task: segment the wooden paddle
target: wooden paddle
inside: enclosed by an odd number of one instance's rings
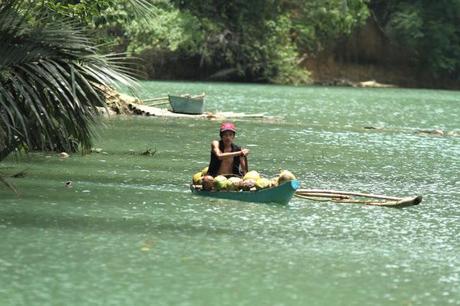
[[[245,164],[245,169],[244,169],[247,174],[248,171],[248,161],[247,156],[244,156]]]

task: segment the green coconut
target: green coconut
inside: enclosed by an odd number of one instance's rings
[[[277,187],[279,184],[279,178],[277,177],[273,178],[270,180],[270,187]]]
[[[227,179],[225,176],[220,175],[214,178],[214,185],[216,189],[217,190],[221,190],[226,189]]]
[[[202,172],[198,172],[194,174],[192,180],[194,185],[201,185],[202,183]]]
[[[259,178],[255,183],[255,184],[256,189],[264,189],[270,187],[270,180],[269,180],[265,178]]]
[[[202,176],[206,175],[208,171],[208,167],[206,167],[202,169],[201,172]]]
[[[245,176],[244,175],[243,180],[251,180],[256,181],[260,178],[260,174],[257,171],[253,170],[248,172],[247,172]]]
[[[297,179],[296,178],[290,171],[286,170],[282,170],[280,174],[279,173],[278,181],[279,185],[280,185],[286,182],[293,180]]]
[[[255,183],[256,181],[251,179],[247,179],[242,182],[241,187],[243,190],[247,191],[251,190],[251,188],[255,187]]]
[[[242,179],[237,177],[229,177],[231,178],[227,179],[226,188],[227,190],[232,191],[236,191],[240,189],[240,184],[241,186]]]

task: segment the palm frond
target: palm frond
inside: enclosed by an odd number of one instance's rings
[[[14,185],[9,182],[0,174],[0,183],[1,183],[6,186],[6,187],[12,191],[17,195],[19,195],[19,194]]]
[[[151,10],[152,6],[152,1],[150,0],[128,0],[128,1],[134,9],[136,13],[140,15],[144,15],[148,14]]]
[[[0,70],[0,157],[6,155],[1,152],[13,149],[22,144],[31,149],[48,149],[70,150],[75,149],[75,141],[86,149],[90,148],[95,125],[99,120],[97,107],[106,106],[101,87],[121,84],[129,86],[135,86],[135,79],[126,72],[132,71],[123,62],[123,54],[98,55],[98,50],[78,27],[70,21],[36,22],[33,26],[28,23],[27,18],[14,18],[20,15],[15,5],[18,1],[8,0],[0,5]]]

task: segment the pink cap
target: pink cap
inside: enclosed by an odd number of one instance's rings
[[[229,122],[226,122],[222,123],[220,127],[220,131],[221,133],[225,131],[231,131],[235,133],[236,133],[236,128],[234,124]]]

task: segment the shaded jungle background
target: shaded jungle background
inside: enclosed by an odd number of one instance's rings
[[[291,0],[266,1],[260,0],[247,1],[239,0],[229,1],[207,0],[203,1],[155,0],[143,2],[150,11],[146,17],[138,18],[129,1],[120,0],[86,1],[67,1],[47,0],[43,3],[53,15],[69,16],[91,30],[97,40],[105,45],[106,51],[126,52],[142,59],[141,69],[145,79],[192,80],[203,80],[297,84],[313,83],[331,85],[345,85],[355,82],[372,80],[404,87],[460,88],[460,2],[453,0],[440,1],[376,0],[353,0],[311,1]]]

